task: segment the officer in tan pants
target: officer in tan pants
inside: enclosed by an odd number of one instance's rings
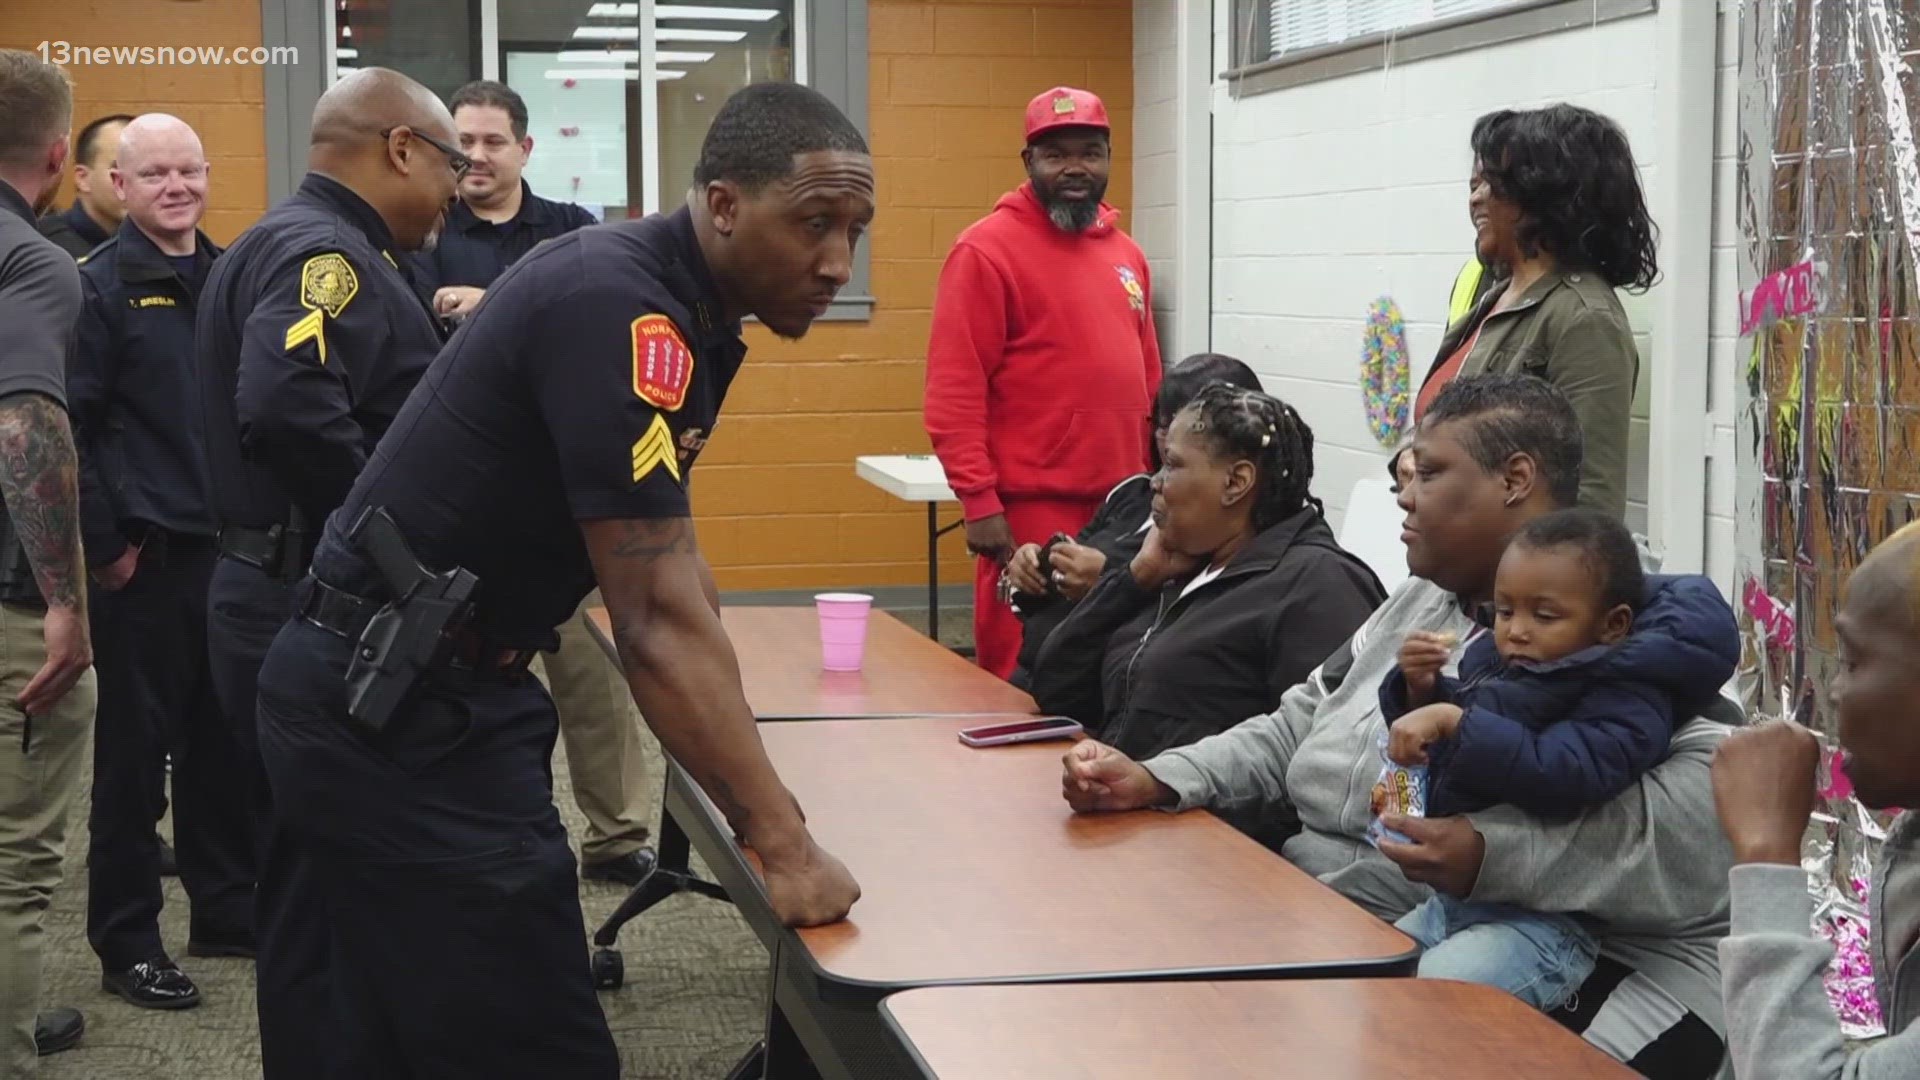
[[[0,537],[0,1077],[22,1076],[33,1069],[37,1056],[69,1048],[80,1040],[84,1018],[70,1007],[40,1011],[46,938],[43,920],[60,880],[69,812],[87,774],[96,696],[78,503],[77,457],[66,410],[65,363],[81,308],[81,282],[72,258],[37,232],[34,218],[58,189],[69,154],[73,92],[63,72],[30,53],[0,49],[0,329],[0,449],[7,461],[0,475],[5,537]]]
[[[635,885],[653,869],[656,854],[646,846],[650,806],[644,796],[642,741],[630,690],[593,635],[585,611],[602,603],[596,591],[560,630],[561,647],[557,653],[542,655],[547,682],[556,705],[576,804],[587,819],[587,831],[580,841],[583,877]]]

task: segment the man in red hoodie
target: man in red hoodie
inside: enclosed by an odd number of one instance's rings
[[[990,215],[962,231],[942,270],[933,313],[924,410],[925,427],[965,516],[968,549],[978,557],[975,590],[975,636],[978,664],[1005,679],[1016,665],[1020,625],[998,589],[1002,568],[1018,544],[1078,532],[1117,482],[1147,467],[1150,413],[1162,370],[1151,313],[1148,264],[1137,244],[1114,226],[1119,213],[1103,202],[1111,163],[1110,125],[1102,101],[1087,91],[1062,87],[1040,94],[1027,106],[1025,163],[1030,181],[1001,198]]]

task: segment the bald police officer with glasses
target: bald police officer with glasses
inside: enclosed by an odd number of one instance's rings
[[[391,70],[372,68],[349,75],[323,94],[314,112],[308,173],[297,190],[242,235],[215,264],[203,294],[197,329],[197,377],[204,416],[220,555],[209,593],[209,640],[217,691],[246,749],[262,851],[275,823],[255,732],[256,679],[273,635],[292,613],[292,587],[305,572],[319,528],[347,493],[371,452],[443,342],[439,323],[414,290],[406,254],[432,246],[469,160],[452,147],[454,125],[445,107],[429,89]],[[268,1076],[322,1076],[331,1037],[301,1020],[326,1013],[331,986],[319,977],[329,945],[322,928],[285,919],[293,895],[315,886],[263,868],[255,905],[262,1050]]]

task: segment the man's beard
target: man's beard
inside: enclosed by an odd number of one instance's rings
[[[1057,195],[1054,188],[1044,185],[1034,177],[1034,187],[1052,223],[1062,231],[1074,234],[1085,232],[1097,222],[1101,203],[1107,186],[1105,181],[1093,180],[1087,197],[1076,200],[1063,199]]]

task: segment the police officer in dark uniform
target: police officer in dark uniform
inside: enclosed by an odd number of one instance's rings
[[[686,483],[745,352],[739,320],[750,313],[783,337],[801,337],[849,278],[854,246],[874,213],[873,165],[859,132],[818,92],[772,82],[741,90],[722,107],[707,136],[687,206],[664,216],[588,228],[542,245],[505,274],[435,362],[324,533],[295,618],[278,636],[260,675],[260,744],[286,826],[269,867],[309,863],[310,915],[333,932],[334,1009],[310,1019],[337,1038],[336,1076],[613,1079],[619,1061],[589,980],[572,855],[552,800],[550,762],[557,729],[552,702],[524,667],[597,580],[609,607],[629,684],[649,724],[760,856],[773,909],[794,926],[841,919],[859,894],[845,867],[815,844],[759,741],[691,523]]]
[[[579,205],[551,200],[535,194],[522,176],[533,142],[527,132],[528,114],[522,96],[502,83],[479,79],[460,88],[447,101],[460,135],[460,148],[474,160],[474,169],[462,180],[460,200],[449,214],[447,225],[435,250],[415,256],[416,280],[438,313],[457,322],[468,314],[484,292],[505,270],[539,243],[595,223],[593,215]]]
[[[194,956],[253,955],[253,855],[238,748],[214,693],[207,655],[206,603],[215,548],[205,456],[193,379],[195,310],[203,282],[219,250],[197,227],[206,209],[208,166],[198,136],[177,117],[149,113],[124,126],[111,179],[127,207],[119,232],[81,261],[84,306],[66,378],[79,455],[83,538],[96,587],[91,598],[99,685],[90,824],[88,939],[102,962],[104,987],[140,1008],[182,1008],[198,1003],[199,991],[166,954],[158,927],[161,870],[154,828],[165,807],[163,753],[173,753],[179,866],[192,908],[187,952]]]
[[[86,254],[116,233],[125,210],[110,183],[110,171],[122,128],[134,118],[127,114],[111,114],[94,119],[81,129],[73,144],[75,163],[73,169],[75,200],[67,210],[47,213],[37,221],[40,233],[77,258]]]
[[[198,327],[198,385],[206,426],[220,555],[210,587],[210,646],[219,694],[254,758],[254,681],[272,636],[292,611],[292,588],[304,572],[319,526],[344,498],[370,452],[443,342],[438,324],[417,295],[405,270],[407,253],[432,243],[467,160],[452,147],[452,123],[444,107],[427,88],[391,70],[372,68],[349,75],[323,94],[313,116],[309,172],[297,190],[242,235],[215,265],[203,297]],[[326,939],[282,925],[285,907],[317,887],[264,865],[256,906],[262,1051],[272,1075],[319,1075],[331,1034],[306,1027],[300,1014],[324,1010],[329,987],[309,949],[325,955]],[[265,808],[268,792],[262,773],[255,804]],[[264,828],[271,858],[276,816]]]
[[[460,197],[434,250],[415,256],[417,282],[443,318],[455,323],[465,318],[500,274],[540,243],[596,222],[581,206],[536,196],[522,176],[533,147],[525,101],[516,91],[496,81],[478,80],[462,86],[448,100],[463,150],[475,165],[460,182]],[[558,710],[573,798],[586,821],[578,837],[582,877],[638,885],[655,867],[655,854],[646,844],[656,801],[649,798],[644,739],[633,719],[625,679],[597,641],[587,609],[602,604],[591,594],[577,614],[559,627],[560,649],[543,657],[545,682]]]
[[[73,140],[73,180],[76,198],[65,211],[49,211],[37,220],[39,232],[78,260],[117,233],[126,209],[111,184],[111,170],[122,130],[134,117],[128,114],[118,113],[97,117],[85,125]],[[177,876],[176,856],[168,841],[156,835],[161,877]],[[155,814],[165,816],[166,805],[163,785]],[[165,753],[161,751],[160,767],[165,770]]]

